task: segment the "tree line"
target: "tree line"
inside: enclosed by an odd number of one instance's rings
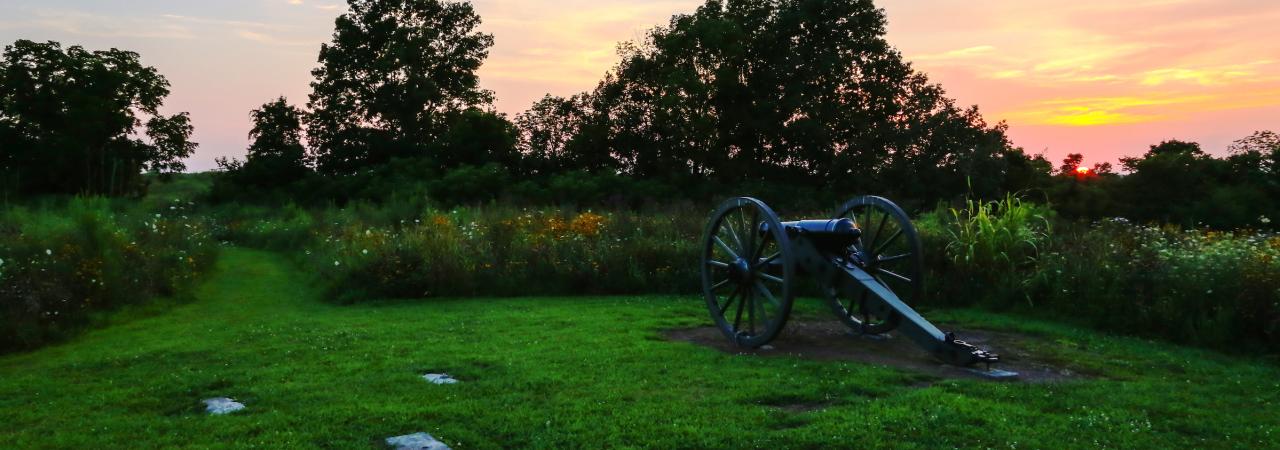
[[[1024,188],[1039,168],[1035,160],[1008,142],[1004,124],[988,125],[976,107],[961,108],[937,85],[913,69],[885,39],[885,16],[870,0],[709,1],[692,14],[675,16],[667,25],[653,29],[643,41],[622,44],[620,61],[593,90],[566,98],[547,96],[511,120],[492,109],[492,93],[478,88],[476,73],[494,39],[476,30],[480,20],[469,4],[424,0],[352,0],[349,13],[337,18],[332,41],[322,45],[305,111],[278,99],[255,111],[254,143],[245,162],[224,161],[226,192],[295,184],[304,175],[281,177],[259,167],[304,167],[325,181],[302,190],[337,197],[396,189],[379,180],[437,179],[430,191],[470,201],[517,191],[612,189],[648,193],[708,196],[738,189],[826,192],[881,192],[926,203],[970,193],[986,196]],[[305,135],[307,152],[300,160],[292,137]],[[301,128],[275,129],[283,116]]]
[[[680,197],[700,199],[745,193],[829,203],[862,191],[887,195],[918,208],[966,197],[990,198],[1009,193],[1044,195],[1068,216],[1126,215],[1140,220],[1199,221],[1201,217],[1229,217],[1232,225],[1255,224],[1275,207],[1217,208],[1242,201],[1277,205],[1276,135],[1260,133],[1238,142],[1229,158],[1215,158],[1177,142],[1159,144],[1144,156],[1124,161],[1125,177],[1102,165],[1087,174],[1061,168],[1010,143],[1004,123],[988,124],[976,106],[961,107],[885,41],[885,15],[869,0],[709,0],[691,14],[677,15],[638,41],[621,44],[619,61],[593,89],[567,97],[546,96],[512,119],[493,110],[493,93],[479,88],[477,73],[493,43],[470,4],[437,0],[348,0],[349,11],[337,18],[331,41],[321,46],[309,96],[303,108],[277,97],[252,111],[251,144],[244,160],[221,159],[213,197],[224,200],[340,201],[421,194],[443,202],[475,202],[504,197],[543,202],[592,203]],[[9,191],[129,194],[142,189],[140,172],[181,170],[180,160],[193,150],[187,116],[156,114],[169,84],[127,51],[94,52],[22,41],[6,48],[0,103],[0,165]],[[116,124],[101,130],[80,130],[88,123]],[[82,182],[58,175],[82,172]],[[44,57],[31,57],[32,49],[44,49]],[[77,72],[97,64],[101,72]]]
[[[159,173],[179,172],[185,169],[182,159],[190,155],[197,145],[189,140],[193,128],[187,112],[165,115],[158,112],[169,93],[169,82],[153,68],[141,64],[137,53],[122,50],[88,51],[78,45],[64,48],[56,42],[38,43],[26,39],[6,46],[0,65],[0,191],[6,195],[64,194],[137,195],[145,189],[144,171]]]

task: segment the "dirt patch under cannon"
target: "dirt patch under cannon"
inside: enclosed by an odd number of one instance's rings
[[[854,336],[843,323],[835,320],[823,321],[791,321],[777,338],[768,345],[757,349],[740,348],[731,342],[714,326],[666,330],[664,334],[668,339],[689,342],[717,349],[726,353],[770,357],[795,357],[818,360],[849,360],[892,367],[944,378],[962,378],[991,379],[971,370],[940,363],[904,336],[892,331],[883,337]],[[1002,361],[991,368],[1019,373],[1016,382],[1056,382],[1089,377],[1083,374],[1066,368],[1043,355],[1036,355],[1027,344],[1039,338],[1018,333],[981,330],[962,330],[944,326],[948,330],[954,330],[959,339],[1000,354]]]

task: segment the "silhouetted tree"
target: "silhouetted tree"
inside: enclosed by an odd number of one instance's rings
[[[1201,205],[1209,196],[1213,187],[1219,185],[1226,174],[1224,162],[1205,154],[1198,143],[1175,140],[1168,140],[1152,146],[1142,157],[1131,157],[1121,158],[1122,166],[1131,173],[1124,178],[1123,193],[1130,210],[1125,215],[1133,218],[1188,225],[1195,225],[1210,219],[1208,212]]]
[[[217,164],[225,172],[217,178],[215,190],[224,193],[235,191],[251,192],[277,188],[289,185],[305,177],[309,171],[305,161],[305,152],[302,142],[302,121],[305,113],[289,103],[286,98],[280,97],[251,112],[253,126],[249,133],[251,142],[244,161],[222,158],[217,159]]]
[[[601,154],[611,155],[626,172],[639,177],[663,177],[680,174],[732,183],[767,181],[810,186],[900,193],[923,200],[962,195],[971,187],[979,195],[990,195],[1004,187],[1009,160],[1028,159],[1006,141],[1003,125],[988,126],[975,108],[961,109],[922,74],[915,72],[885,40],[885,17],[869,0],[743,0],[727,2],[710,0],[693,14],[674,17],[667,26],[654,29],[644,42],[622,45],[622,61],[597,87],[586,110],[597,119],[586,121],[605,124]]]
[[[0,65],[0,181],[0,189],[30,194],[53,193],[83,193],[112,195],[139,194],[146,188],[142,172],[170,173],[185,170],[182,159],[190,155],[197,145],[188,139],[193,129],[187,112],[166,116],[158,111],[169,92],[169,82],[153,68],[141,64],[137,53],[115,49],[104,51],[88,51],[79,46],[64,48],[57,42],[36,43],[28,40],[19,40],[6,47]]]
[[[452,168],[464,165],[480,165],[495,163],[514,173],[521,173],[523,169],[521,157],[516,147],[517,134],[515,126],[503,115],[488,111],[472,108],[452,117],[444,133],[429,146],[432,155],[439,167]]]
[[[553,173],[571,171],[599,171],[612,172],[616,170],[617,164],[603,139],[607,129],[590,110],[590,94],[578,94],[566,99],[548,95],[534,103],[528,110],[516,116],[516,124],[520,132],[518,145],[535,173]]]
[[[1069,153],[1064,159],[1058,170],[1058,175],[1074,175],[1083,162],[1083,154],[1077,153]]]
[[[476,31],[480,21],[470,4],[430,0],[349,0],[350,11],[337,19],[331,43],[322,45],[319,56],[320,66],[312,71],[314,78],[309,104],[308,137],[318,170],[332,174],[348,174],[368,166],[387,162],[393,158],[427,156],[428,145],[445,134],[448,128],[464,110],[490,104],[493,93],[478,88],[476,73],[493,42],[492,36]]]

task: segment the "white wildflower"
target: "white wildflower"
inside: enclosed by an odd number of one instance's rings
[[[336,260],[335,259],[334,264],[335,267],[340,265],[340,262]]]
[[[52,253],[51,249],[46,249],[46,255],[51,256],[52,254]]]
[[[367,249],[363,249],[362,252],[362,254],[366,255],[368,254],[368,250]]]

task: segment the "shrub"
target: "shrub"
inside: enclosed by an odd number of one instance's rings
[[[1053,211],[1045,206],[1023,201],[1013,196],[1006,196],[1003,200],[986,202],[968,199],[962,208],[940,209],[924,216],[918,222],[925,250],[926,261],[931,270],[929,291],[934,302],[949,304],[973,303],[977,299],[999,303],[1008,301],[1010,296],[1018,297],[1022,287],[1023,274],[1034,271],[1038,254],[1050,236]]]
[[[0,351],[27,349],[71,334],[84,326],[95,312],[148,302],[158,297],[183,296],[198,275],[212,263],[217,250],[204,222],[184,215],[191,205],[180,201],[174,202],[161,213],[145,213],[140,210],[117,211],[108,200],[91,199],[72,199],[64,205],[48,205],[36,208],[12,207],[0,213],[0,297]]]
[[[334,298],[346,303],[375,298],[492,295],[618,294],[691,292],[697,287],[694,256],[702,219],[701,214],[657,212],[638,213],[516,209],[507,205],[426,211],[410,218],[380,222],[365,219],[347,209],[323,211],[322,230],[302,251],[302,260],[328,282]]]
[[[1063,236],[1054,250],[1043,255],[1037,275],[1029,279],[1029,289],[1041,309],[1109,330],[1163,337],[1172,341],[1224,348],[1280,350],[1280,237],[1270,234],[1243,232],[1238,233],[1137,226],[1121,219],[1113,219]]]
[[[1135,225],[1123,219],[1109,219],[1090,225],[1063,223],[1056,231],[1050,227],[1051,210],[1008,197],[998,202],[966,202],[963,208],[929,213],[917,221],[926,251],[927,288],[925,302],[959,306],[980,305],[992,308],[1014,309],[1123,333],[1160,337],[1176,342],[1231,349],[1280,350],[1280,236],[1247,231],[1225,232]]]

